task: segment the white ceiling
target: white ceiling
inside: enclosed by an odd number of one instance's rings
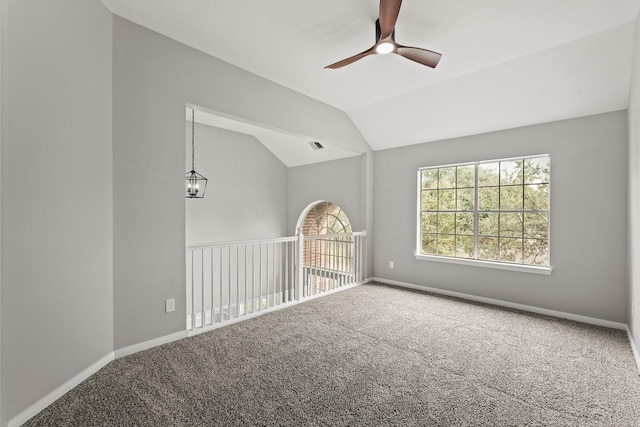
[[[359,153],[332,146],[324,142],[321,143],[322,149],[313,148],[311,144],[315,141],[307,137],[289,132],[284,130],[269,128],[235,117],[230,117],[223,113],[210,110],[197,106],[189,105],[186,109],[186,120],[191,123],[192,117],[192,107],[194,111],[193,120],[197,123],[228,130],[256,137],[259,141],[288,167],[292,167],[361,155]]]
[[[101,0],[116,14],[256,74],[343,110],[350,116],[372,148],[377,150],[627,108],[631,69],[633,35],[640,0],[404,0],[396,27],[396,40],[401,44],[425,48],[442,53],[443,57],[436,69],[430,69],[395,55],[374,55],[338,70],[324,69],[327,65],[368,49],[375,41],[374,23],[378,14],[378,0],[324,0],[320,1],[272,0],[213,1],[209,0]]]

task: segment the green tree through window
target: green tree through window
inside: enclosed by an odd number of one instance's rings
[[[479,162],[474,163],[425,168],[419,170],[420,187],[419,250],[420,254],[539,266],[549,266],[549,191],[550,159],[549,155]]]

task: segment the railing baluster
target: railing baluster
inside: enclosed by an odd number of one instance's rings
[[[343,253],[343,249],[346,242],[343,237],[338,237],[337,254],[337,259],[338,267],[337,265],[338,273],[338,287],[344,286],[344,270]]]
[[[200,259],[199,272],[200,288],[200,292],[202,292],[203,284],[203,265],[204,253],[204,249],[199,250]],[[202,293],[199,296],[199,311],[198,311],[200,319],[200,328],[204,327],[204,323],[203,310],[204,303]]]
[[[288,242],[285,242],[284,247],[285,254],[284,259],[284,275],[285,273],[284,282],[285,289],[284,292],[284,301],[285,303],[289,301],[289,265],[288,261],[289,255],[289,246]]]
[[[244,248],[244,299],[243,314],[246,315],[247,313],[247,283],[248,279],[247,266],[247,249],[248,245],[245,245]]]
[[[273,274],[272,272],[273,278],[273,290],[274,288],[273,297],[273,306],[278,306],[278,295],[279,291],[278,282],[278,251],[279,245],[273,242],[273,256],[272,260]]]
[[[235,264],[236,268],[235,287],[234,285],[235,293],[235,299],[234,297],[235,304],[235,308],[236,316],[234,317],[238,318],[239,316],[239,297],[240,293],[239,288],[240,284],[239,265],[239,245],[236,245],[236,255]]]
[[[350,258],[351,260],[351,269],[354,281],[357,281],[356,267],[357,255],[358,236],[354,236],[354,242],[352,250],[352,254]]]
[[[256,266],[255,259],[255,254],[256,246],[254,243],[252,246],[252,278],[251,305],[251,312],[253,313],[255,310],[255,270]]]
[[[213,284],[213,249],[212,247],[210,252],[211,254],[211,260],[210,265],[211,263],[210,273],[211,279],[210,283],[212,288],[208,291],[211,296],[211,306],[210,310],[211,314],[211,323],[210,323],[212,326],[215,320],[214,318],[216,314],[215,309],[215,305],[213,301],[213,291],[215,287]]]
[[[223,293],[224,286],[223,277],[223,251],[224,247],[220,247],[219,254],[219,259],[220,281],[220,306],[219,310],[220,316],[220,323],[224,323],[223,306],[223,300],[224,302]]]
[[[266,293],[265,297],[266,303],[266,308],[269,309],[272,305],[270,302],[270,297],[272,293],[271,290],[271,283],[272,269],[270,265],[270,253],[271,255],[271,260],[273,255],[270,249],[270,243],[266,243],[266,255],[265,262],[266,272],[265,276],[266,282]]]
[[[269,262],[269,243],[266,243],[266,250],[265,265],[266,271],[265,275],[266,283],[266,293],[265,297],[266,305],[265,309],[270,307],[269,302],[270,289]]]
[[[338,239],[336,238],[332,238],[331,241],[332,255],[331,253],[332,267],[332,271],[331,271],[333,279],[332,280],[332,289],[336,289],[338,284],[337,283],[338,278],[337,275],[337,258],[336,258],[338,250]]]
[[[356,270],[356,253],[355,246],[357,245],[358,237],[359,236],[354,236],[353,241],[353,247],[349,245],[349,250],[350,268],[352,275],[352,281],[357,281]]]
[[[299,302],[307,298],[337,290],[346,286],[363,282],[364,273],[364,241],[365,233],[333,235],[305,236],[300,231],[297,237],[188,246],[186,254],[187,270],[187,294],[191,299],[187,305],[186,327],[192,332],[205,328],[214,328],[256,312],[274,309],[286,304]],[[210,310],[210,320],[206,316]]]
[[[273,264],[274,270],[274,306],[280,305],[281,291],[279,278],[281,272],[281,268],[279,264],[281,249],[280,245],[274,242],[274,260]]]
[[[191,328],[194,329],[196,328],[195,301],[196,297],[195,296],[195,289],[194,266],[194,252],[195,251],[191,250],[191,295],[192,299],[191,304]]]
[[[278,302],[278,295],[279,291],[278,282],[278,252],[279,245],[273,242],[273,256],[272,261],[273,271],[272,276],[273,274],[273,286],[274,290],[273,295],[273,305],[275,306],[279,305]]]
[[[317,253],[319,253],[319,257],[321,272],[323,272],[326,267],[326,261],[325,254],[326,242],[321,240],[316,240],[317,249]],[[314,294],[320,290],[324,289],[325,284],[325,276],[323,273],[320,277],[320,286],[318,287],[314,286]]]
[[[354,261],[354,274],[357,282],[358,280],[359,282],[359,274],[360,268],[359,259],[359,255],[361,248],[360,241],[358,237],[357,242],[357,243],[354,249],[355,260]]]
[[[270,258],[268,257],[267,259],[269,271],[268,279],[267,302],[267,307],[270,308],[274,306],[275,283],[274,282],[274,268],[275,248],[273,244],[267,244],[268,247],[270,247]]]
[[[303,292],[305,285],[305,275],[306,277],[304,266],[304,246],[306,243],[303,236],[302,232],[298,229],[298,238],[296,244],[296,254],[297,258],[296,262],[297,266],[297,274],[298,302],[302,301],[304,297]]]
[[[259,311],[263,310],[262,309],[262,290],[263,286],[262,265],[262,244],[260,244],[259,249],[260,258],[259,261],[259,302],[258,300]]]

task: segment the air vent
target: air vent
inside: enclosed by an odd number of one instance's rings
[[[322,144],[321,143],[316,141],[313,141],[309,143],[314,150],[319,150],[324,148]]]

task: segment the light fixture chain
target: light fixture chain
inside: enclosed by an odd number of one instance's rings
[[[192,171],[195,171],[194,162],[195,157],[194,152],[195,148],[194,143],[194,121],[195,111],[192,107]]]

